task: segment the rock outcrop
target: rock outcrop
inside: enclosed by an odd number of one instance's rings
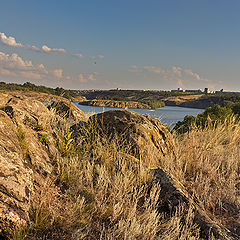
[[[158,212],[170,215],[177,211],[180,206],[184,206],[188,209],[191,205],[195,214],[194,223],[198,225],[200,229],[200,234],[203,239],[210,239],[210,236],[214,236],[215,239],[224,240],[226,239],[231,240],[235,240],[239,239],[239,236],[233,233],[229,230],[219,225],[215,222],[210,217],[203,213],[203,211],[196,201],[189,196],[188,193],[183,190],[181,184],[175,179],[164,171],[160,168],[151,170],[152,178],[152,182],[153,186],[157,184],[161,189],[159,199],[158,208]]]
[[[29,100],[24,98],[11,97],[0,109],[0,227],[1,231],[0,236],[7,236],[16,225],[21,224],[26,224],[29,220],[29,210],[32,193],[37,193],[39,188],[43,186],[46,179],[52,175],[53,171],[53,161],[59,155],[55,141],[52,135],[52,131],[50,126],[45,126],[45,121],[49,114],[49,110],[40,102],[35,100]],[[43,141],[42,136],[45,136]]]
[[[82,105],[94,106],[103,107],[120,108],[127,109],[125,108],[136,109],[140,108],[145,109],[150,109],[152,108],[148,105],[143,103],[132,101],[124,101],[106,100],[91,100],[87,101],[83,101],[78,103]]]
[[[33,172],[31,168],[25,166],[29,165],[28,160],[24,158],[24,153],[22,152],[21,145],[18,139],[17,130],[10,118],[5,112],[0,110],[0,230],[1,228],[0,237],[6,235],[12,230],[15,225],[20,224],[24,224],[28,219],[27,213],[29,209],[30,192],[32,191],[33,187]]]
[[[160,120],[141,115],[135,112],[124,110],[116,110],[102,113],[91,116],[86,126],[94,124],[97,128],[99,132],[104,134],[108,137],[117,137],[123,140],[123,141],[128,147],[133,155],[139,158],[148,159],[148,167],[159,167],[159,162],[165,155],[170,153],[174,154],[174,146],[173,137],[167,129],[161,122]],[[77,135],[81,134],[82,124],[78,124],[73,126],[72,128],[75,132],[76,136]]]
[[[85,121],[84,122],[88,120],[87,116],[74,104],[70,102],[58,101],[59,102],[54,102],[49,106],[47,107],[50,109],[54,109],[58,115],[64,118],[69,120],[69,124],[71,125],[77,123],[81,121]]]

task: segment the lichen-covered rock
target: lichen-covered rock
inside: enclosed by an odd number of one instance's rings
[[[118,110],[116,111],[110,111],[94,115],[89,118],[89,122],[94,122],[101,130],[105,134],[110,137],[118,136],[118,137],[123,139],[127,146],[128,145],[131,150],[132,154],[137,157],[146,158],[148,163],[149,167],[155,167],[159,166],[159,160],[163,158],[167,154],[174,154],[174,145],[173,138],[171,134],[167,129],[161,122],[160,120],[141,115],[135,112],[124,110]]]
[[[49,114],[49,110],[40,102],[23,98],[11,97],[0,110],[0,230],[1,228],[0,236],[7,236],[16,225],[20,224],[24,224],[28,222],[31,196],[44,186],[44,181],[53,175],[53,161],[59,153],[52,135],[51,137],[51,127],[47,125],[47,129],[43,129],[44,125],[41,119],[45,119]],[[43,132],[48,130],[48,135],[44,142],[40,140]]]
[[[41,102],[34,100],[30,100],[23,97],[20,98],[14,97],[9,99],[7,103],[1,110],[7,113],[10,118],[17,128],[17,132],[20,139],[24,154],[28,158],[31,163],[39,172],[45,173],[51,173],[52,169],[50,162],[49,156],[55,156],[59,153],[55,146],[55,142],[51,134],[51,129],[48,125],[48,136],[46,136],[48,139],[46,146],[39,141],[42,135],[45,131],[43,122],[47,119],[49,115],[49,111]]]
[[[33,172],[31,168],[27,167],[29,163],[24,157],[17,134],[17,130],[8,115],[4,112],[0,110],[0,228],[1,230],[0,235],[5,234],[11,230],[11,225],[12,227],[18,224],[23,224],[27,222],[28,217],[27,213],[29,209],[30,192],[32,191],[33,186]]]
[[[53,109],[57,111],[55,112],[62,117],[67,119],[68,120],[70,125],[77,123],[81,121],[87,121],[88,118],[87,117],[76,105],[70,102],[69,103],[61,101],[57,102],[53,102],[49,107],[49,109]]]

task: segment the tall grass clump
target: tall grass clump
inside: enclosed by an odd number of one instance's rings
[[[181,183],[187,191],[196,201],[199,205],[212,220],[240,234],[240,123],[234,116],[225,121],[213,122],[209,119],[205,127],[199,128],[195,127],[189,132],[176,138],[177,157],[175,159],[171,158],[167,159],[163,164],[165,170],[175,176]]]
[[[161,188],[159,185],[152,186],[151,182],[150,169],[146,167],[147,156],[141,156],[137,158],[132,155],[131,146],[120,136],[107,136],[95,122],[89,122],[88,125],[82,126],[80,135],[75,146],[75,155],[69,156],[60,160],[59,165],[58,174],[62,183],[67,186],[65,194],[74,202],[81,198],[82,202],[82,207],[79,213],[78,218],[73,221],[72,226],[78,222],[78,229],[75,233],[78,239],[156,239],[160,237],[163,239],[185,239],[186,236],[190,236],[194,239],[198,239],[199,233],[198,227],[194,222],[194,213],[191,207],[189,209],[185,206],[179,206],[179,210],[172,214],[172,219],[157,211],[157,206],[160,200],[159,195]],[[187,221],[185,225],[183,219],[183,212],[186,216]]]

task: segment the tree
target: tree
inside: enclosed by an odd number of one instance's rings
[[[223,122],[227,120],[236,112],[236,113],[240,113],[240,103],[235,105],[233,106],[235,106],[234,110],[228,107],[224,107],[219,105],[215,105],[212,107],[207,108],[203,113],[197,115],[196,117],[187,115],[184,119],[183,121],[179,121],[174,127],[173,130],[175,130],[178,134],[182,134],[188,132],[192,130],[194,126],[204,128],[210,124],[210,123],[213,124],[217,125],[219,122]]]

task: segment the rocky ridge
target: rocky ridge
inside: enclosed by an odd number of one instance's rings
[[[12,94],[13,95],[1,94],[0,119],[0,236],[8,236],[15,226],[29,224],[29,215],[32,195],[39,193],[48,179],[54,177],[54,164],[60,156],[54,129],[48,121],[51,115],[49,110],[40,101],[29,99],[25,96]],[[76,122],[80,115],[79,121],[82,120],[83,113],[78,108],[78,115],[72,113]]]

